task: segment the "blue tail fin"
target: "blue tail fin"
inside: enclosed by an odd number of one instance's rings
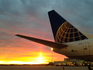
[[[58,42],[63,43],[77,41],[87,39],[89,39],[84,35],[77,29],[73,26],[67,21],[63,18],[57,13],[53,10],[51,11],[48,12],[48,13],[51,25],[54,37],[55,41]]]

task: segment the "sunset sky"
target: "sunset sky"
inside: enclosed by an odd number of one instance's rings
[[[52,61],[62,61],[66,56],[58,54],[52,51],[51,50],[50,48],[44,45],[43,45],[21,38],[14,36],[17,34],[22,34],[27,35],[33,37],[34,37],[51,41],[54,41],[52,31],[51,29],[49,20],[47,12],[54,9],[57,12],[62,16],[74,26],[80,30],[82,32],[89,33],[93,33],[93,1],[91,0],[0,0],[0,64],[12,64],[10,63],[16,64],[20,63],[21,64],[29,64],[46,63]],[[53,59],[52,57],[53,55]]]

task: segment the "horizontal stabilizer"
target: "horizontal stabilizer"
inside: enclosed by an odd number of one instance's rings
[[[24,38],[38,43],[48,46],[54,48],[63,48],[67,47],[67,45],[55,42],[44,40],[36,38],[26,36],[17,34],[16,36]]]

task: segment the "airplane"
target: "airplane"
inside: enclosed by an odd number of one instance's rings
[[[72,59],[79,59],[89,61],[93,61],[93,49],[92,51],[93,47],[93,39],[92,39],[87,36],[86,36],[76,28],[72,25],[66,20],[58,14],[55,10],[52,10],[48,12],[48,14],[52,30],[55,42],[50,41],[36,38],[23,35],[19,34],[16,34],[16,36],[24,38],[38,43],[49,46],[49,47],[53,48],[53,51],[60,54],[64,55]]]

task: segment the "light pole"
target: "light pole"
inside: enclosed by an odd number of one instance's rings
[[[51,48],[52,54],[51,52],[52,58],[52,63],[53,61],[53,48]]]

